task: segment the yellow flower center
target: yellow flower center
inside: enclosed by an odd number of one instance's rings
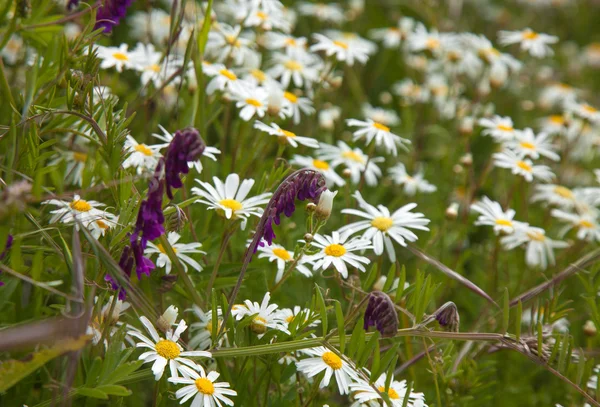
[[[252,76],[253,76],[261,83],[265,81],[266,79],[267,78],[265,73],[261,70],[257,69],[253,69],[251,72]]]
[[[297,103],[298,97],[292,93],[286,91],[285,93],[284,91],[284,96],[286,99],[294,104]]]
[[[429,38],[426,42],[426,48],[430,50],[434,50],[440,47],[440,42],[438,39],[434,38]]]
[[[213,331],[212,320],[209,320],[206,326],[206,330],[210,333],[212,334]],[[218,331],[220,329],[222,324],[222,320],[218,320],[217,327]]]
[[[158,355],[162,356],[163,358],[171,360],[177,358],[181,352],[178,345],[174,341],[162,339],[155,345],[155,349]]]
[[[97,220],[96,223],[101,229],[105,230],[109,228],[109,226],[108,224],[101,220]]]
[[[390,388],[389,388],[387,393],[390,399],[399,399],[400,397],[396,391],[394,389]],[[384,386],[380,386],[379,388],[378,386],[378,391],[383,393],[384,391],[385,393],[385,388]]]
[[[564,198],[571,199],[575,198],[571,190],[565,187],[561,186],[558,186],[554,188],[554,192],[558,195]]]
[[[289,69],[287,70],[297,71],[301,71],[303,67],[300,63],[294,60],[289,60],[284,63],[285,68]]]
[[[292,322],[293,321],[295,316],[294,315],[290,315],[290,316],[286,318],[286,321],[288,324]]]
[[[500,125],[497,125],[497,129],[503,131],[511,132],[515,129],[511,126],[506,125],[502,124],[498,124]]]
[[[324,249],[325,254],[329,256],[339,257],[343,256],[346,252],[346,250],[343,245],[337,244],[331,244],[327,246]]]
[[[582,104],[582,109],[586,112],[591,113],[595,113],[599,110],[588,104],[584,104],[583,106]]]
[[[384,132],[389,132],[390,130],[390,128],[380,123],[376,122],[375,122],[371,125],[374,127],[379,130],[386,131]]]
[[[563,125],[565,121],[563,116],[561,115],[551,115],[549,119],[551,123],[559,125]]]
[[[322,354],[322,360],[330,367],[335,370],[337,370],[341,369],[342,365],[342,360],[334,353],[329,351]]]
[[[85,163],[87,160],[88,155],[84,153],[78,152],[73,152],[73,158],[76,162],[80,162]]]
[[[146,156],[152,156],[153,154],[151,150],[144,144],[139,144],[134,147],[134,148],[136,151],[141,153],[145,155]]]
[[[168,254],[167,253],[163,245],[159,243],[157,246],[157,247],[161,253],[166,254]],[[172,248],[173,252],[176,253],[177,253],[177,249],[173,247]]]
[[[291,260],[291,257],[288,251],[282,248],[274,248],[272,251],[274,255],[281,259],[285,261],[287,261]]]
[[[524,142],[520,142],[520,146],[525,149],[531,150],[535,150],[535,145],[531,143],[523,141]]]
[[[297,44],[296,40],[293,38],[287,38],[284,42],[286,45],[295,47]]]
[[[266,20],[268,17],[269,16],[265,13],[261,11],[258,11],[256,14],[256,16],[263,20]]]
[[[284,136],[290,138],[295,138],[296,136],[296,134],[292,132],[286,130],[280,129],[279,128],[279,133],[280,133]]]
[[[223,76],[224,76],[232,81],[237,80],[237,77],[234,73],[227,69],[223,69],[218,72]]]
[[[321,160],[315,159],[313,161],[313,166],[318,169],[323,170],[328,170],[329,168],[329,164],[326,162]]]
[[[212,382],[206,378],[199,378],[195,380],[195,384],[198,391],[199,392],[205,395],[211,395],[213,394],[215,390],[214,386]]]
[[[357,153],[353,151],[346,151],[342,153],[342,157],[359,163],[364,163],[364,159]]]
[[[334,41],[333,40],[333,44],[347,51],[348,47],[347,43],[340,41],[336,41],[338,40]]]
[[[262,334],[266,332],[267,331],[267,327],[266,325],[267,321],[263,317],[257,316],[253,319],[253,320],[250,326],[251,330],[256,333],[258,334]]]
[[[219,204],[234,211],[242,210],[243,206],[239,201],[238,201],[234,199],[224,199],[220,201],[219,200]]]
[[[592,222],[585,220],[581,220],[578,224],[580,227],[585,228],[593,228],[593,226]]]
[[[115,52],[117,53],[113,53],[113,57],[116,59],[120,61],[128,61],[129,59],[129,58],[126,54],[119,52]]]
[[[250,98],[245,100],[247,104],[257,107],[261,107],[264,105],[261,102],[255,99]]]
[[[496,222],[495,223],[500,226],[505,226],[512,227],[513,225],[512,221],[503,219],[498,219],[494,221]]]
[[[537,241],[541,241],[540,242],[545,240],[545,235],[539,232],[535,231],[529,231],[528,230],[527,235],[531,240]]]
[[[523,39],[526,40],[534,40],[538,38],[539,36],[539,34],[535,32],[531,31],[527,31],[523,33]]]
[[[530,165],[523,161],[518,161],[516,164],[518,167],[527,172],[531,172],[532,171],[532,167]]]
[[[148,70],[150,70],[154,72],[159,73],[160,71],[160,66],[157,64],[153,64],[148,67]]]
[[[92,207],[87,201],[83,200],[75,200],[69,204],[70,207],[75,210],[81,212],[86,212],[91,211]]]
[[[238,48],[241,46],[241,42],[235,36],[231,35],[225,37],[226,42],[230,45],[234,46],[234,47]]]
[[[393,221],[391,218],[385,217],[375,217],[371,222],[371,226],[372,226],[383,232],[385,232],[393,226]]]

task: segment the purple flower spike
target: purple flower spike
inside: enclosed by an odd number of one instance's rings
[[[143,274],[149,276],[151,271],[156,267],[153,262],[144,256],[144,247],[136,241],[132,242],[131,246],[135,260],[136,266],[136,273],[139,280],[141,280]]]
[[[125,277],[128,281],[130,278],[134,260],[131,256],[131,249],[129,246],[125,246],[122,253],[121,257],[119,261],[119,265]],[[126,296],[126,292],[124,288],[111,276],[108,273],[105,277],[105,281],[109,282],[113,290],[118,290],[118,296],[119,300],[125,300]]]
[[[113,27],[119,24],[120,20],[126,16],[128,7],[132,4],[133,0],[102,0],[102,4],[98,10],[96,18],[96,22],[95,29],[103,28],[105,33],[111,32]]]
[[[130,239],[132,246],[141,233],[141,244],[142,252],[146,247],[148,241],[156,239],[165,233],[163,225],[164,221],[164,215],[162,209],[163,190],[164,186],[160,178],[163,164],[161,160],[156,168],[155,173],[149,184],[149,188],[147,198],[141,203],[136,222],[135,230]]]
[[[367,308],[365,312],[364,321],[364,329],[366,330],[373,325],[383,336],[395,334],[398,329],[398,318],[394,304],[388,295],[380,291],[374,291],[369,294],[369,300]]]
[[[170,199],[173,199],[173,194],[170,188],[181,188],[183,185],[179,174],[187,174],[189,171],[188,163],[196,161],[203,153],[206,147],[205,143],[202,139],[198,130],[191,127],[182,130],[178,130],[175,134],[168,148],[165,159],[165,179],[167,194]]]

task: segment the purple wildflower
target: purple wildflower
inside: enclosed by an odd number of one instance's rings
[[[129,280],[131,273],[134,259],[130,256],[131,252],[131,248],[129,246],[125,246],[122,253],[121,257],[119,261],[119,265],[124,274],[126,279]],[[126,292],[123,286],[119,285],[117,281],[108,274],[105,277],[105,281],[109,282],[113,290],[118,290],[118,296],[119,300],[125,300]]]
[[[10,233],[7,238],[7,239],[4,250],[0,253],[0,260],[4,259],[8,253],[12,246],[13,242],[13,237]]]
[[[191,126],[182,130],[177,130],[168,148],[165,158],[165,179],[167,194],[170,199],[173,199],[173,194],[170,188],[181,188],[183,185],[179,174],[187,174],[189,170],[188,162],[196,161],[202,154],[205,150],[206,146],[200,135],[199,131]]]
[[[131,246],[135,260],[136,266],[136,271],[138,279],[141,280],[143,274],[149,276],[151,271],[155,268],[154,263],[149,259],[144,256],[144,247],[139,243],[135,240],[131,240],[130,237]]]
[[[365,312],[364,323],[364,329],[366,330],[373,325],[383,335],[391,335],[397,332],[398,326],[398,318],[394,304],[388,295],[380,291],[374,291],[369,294],[369,301]]]
[[[161,175],[163,163],[161,159],[157,166],[153,178],[150,180],[148,194],[146,199],[142,201],[137,217],[135,230],[130,239],[131,243],[141,236],[141,244],[142,252],[146,247],[148,241],[156,239],[166,232],[163,227],[164,219],[162,208],[163,191],[164,187],[161,179]]]
[[[126,15],[128,7],[132,4],[133,0],[102,0],[102,4],[99,8],[97,13],[95,29],[103,28],[105,33],[111,32],[113,27],[119,24],[120,20]]]

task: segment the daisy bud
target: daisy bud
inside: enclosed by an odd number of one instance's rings
[[[533,101],[529,100],[525,100],[521,101],[521,108],[526,111],[530,111],[534,109],[535,108],[535,104]]]
[[[458,311],[456,306],[453,302],[449,301],[440,307],[434,314],[435,318],[438,322],[440,326],[449,331],[458,332],[460,320]]]
[[[461,164],[465,166],[471,166],[473,162],[473,157],[471,153],[467,153],[461,157],[459,161],[460,163]]]
[[[398,326],[398,317],[393,303],[388,295],[380,291],[374,291],[369,294],[369,299],[366,311],[364,317],[364,329],[368,330],[369,327],[374,326],[384,336],[390,336],[396,333]]]
[[[306,206],[306,210],[308,213],[312,213],[316,210],[317,206],[317,205],[311,202],[309,202]]]
[[[475,120],[472,116],[467,116],[462,119],[459,125],[459,132],[463,135],[469,135],[473,133],[474,124]]]
[[[589,320],[584,324],[583,331],[586,336],[592,337],[596,336],[597,332],[597,329],[594,322],[590,320]]]
[[[388,104],[392,102],[393,101],[393,97],[392,96],[389,92],[385,91],[386,92],[382,92],[379,97],[381,103],[384,104]]]
[[[178,308],[172,305],[167,308],[167,309],[159,318],[157,322],[157,326],[163,331],[167,332],[166,331],[170,329],[172,325],[174,325],[178,315]]]
[[[352,171],[348,168],[347,168],[343,170],[342,175],[343,177],[348,179],[351,178],[352,174]]]
[[[337,195],[338,191],[333,192],[329,190],[324,190],[320,196],[315,212],[318,219],[323,220],[327,220],[330,216],[332,211],[333,201],[334,197]]]
[[[452,202],[445,212],[445,215],[447,219],[452,220],[456,219],[458,215],[459,204],[455,202]]]
[[[382,291],[385,284],[387,280],[387,277],[385,276],[381,276],[375,283],[373,286],[373,289],[378,291]]]
[[[308,233],[306,233],[303,238],[307,243],[308,241],[308,243],[312,241],[314,237],[312,234]]]
[[[343,81],[343,79],[341,76],[337,76],[332,78],[331,78],[329,82],[333,88],[339,88],[341,85]]]
[[[453,171],[455,174],[459,174],[463,172],[464,168],[459,164],[455,164],[453,167]]]

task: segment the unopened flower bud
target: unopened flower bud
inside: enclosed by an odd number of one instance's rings
[[[316,210],[317,206],[317,205],[311,202],[309,202],[306,206],[306,210],[308,213],[312,213]]]
[[[311,242],[314,238],[313,234],[307,233],[303,237],[306,242]]]
[[[459,204],[455,202],[453,202],[448,207],[445,212],[445,215],[447,219],[452,220],[456,219],[458,215]]]
[[[339,88],[341,85],[343,81],[343,79],[341,76],[337,76],[330,79],[330,83],[333,88]]]
[[[458,332],[459,328],[460,320],[459,314],[456,306],[453,302],[449,301],[440,307],[434,314],[435,318],[438,322],[440,326],[449,331]]]
[[[455,174],[459,174],[463,172],[464,168],[459,164],[455,164],[453,167],[453,171]]]
[[[318,204],[315,211],[316,216],[320,220],[327,220],[330,216],[332,211],[333,201],[334,197],[337,195],[338,191],[333,192],[329,190],[324,190],[320,196]]]
[[[471,153],[466,153],[468,154],[464,154],[460,159],[460,164],[465,165],[463,166],[468,166],[472,165],[473,161],[473,157]]]
[[[396,333],[398,329],[398,318],[394,304],[388,295],[380,291],[374,291],[369,294],[369,300],[364,317],[364,329],[366,330],[373,325],[383,336],[390,336]]]
[[[475,120],[472,116],[467,116],[462,119],[459,125],[459,132],[463,135],[468,135],[472,134]]]
[[[393,101],[393,97],[392,96],[389,92],[385,91],[379,95],[380,102],[383,104],[388,104],[392,102]]]
[[[585,322],[583,329],[584,334],[587,336],[592,337],[596,336],[597,332],[597,329],[594,322],[590,320],[589,320]]]
[[[178,315],[178,308],[172,305],[167,308],[167,309],[158,319],[157,325],[162,331],[166,331],[170,329],[172,325],[174,325]]]
[[[348,179],[351,178],[352,174],[352,171],[348,168],[347,168],[343,170],[342,175],[343,177]]]

